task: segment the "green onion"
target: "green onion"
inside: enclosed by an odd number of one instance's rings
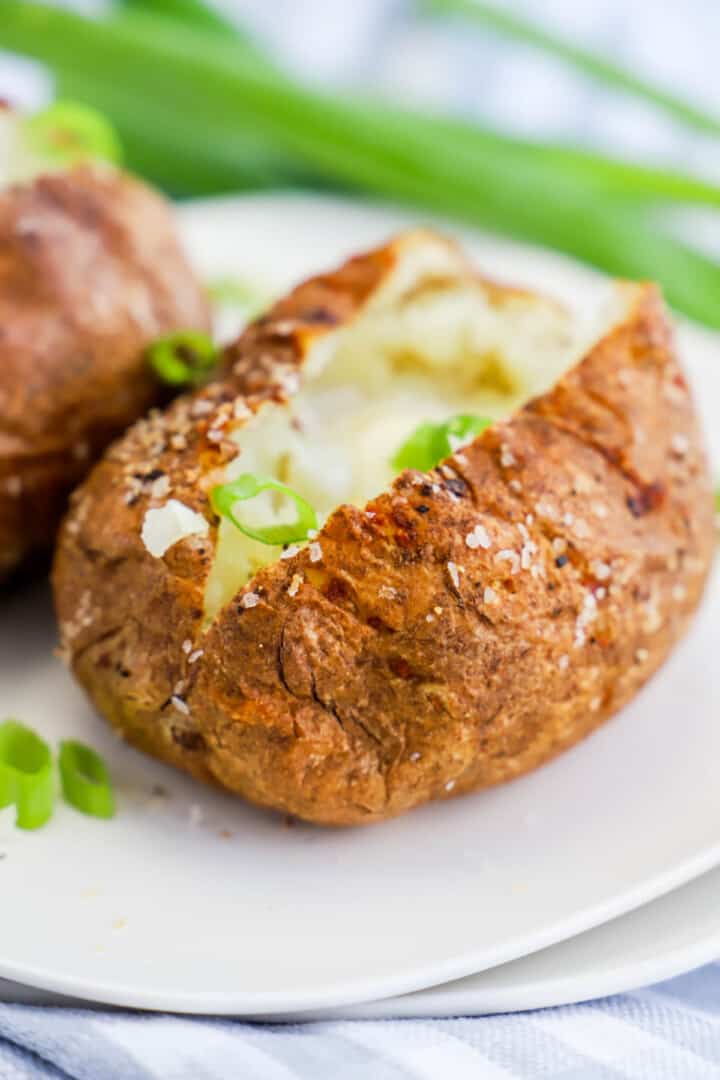
[[[714,116],[662,88],[654,86],[595,52],[583,48],[522,17],[481,0],[418,0],[420,9],[437,15],[458,15],[473,19],[506,36],[533,46],[569,64],[582,73],[610,87],[630,94],[660,109],[680,122],[709,134],[720,135],[720,118]]]
[[[219,353],[211,338],[203,332],[188,330],[173,333],[158,339],[147,348],[146,357],[155,374],[165,383],[172,386],[196,386],[201,384],[218,363]]]
[[[113,128],[106,118],[98,111],[85,105],[68,101],[57,101],[49,107],[22,119],[21,135],[24,151],[40,162],[56,165],[72,165],[83,161],[99,159],[117,163],[122,159],[121,145]]]
[[[720,266],[674,238],[662,218],[623,193],[622,164],[612,163],[605,181],[589,181],[592,162],[573,164],[511,148],[459,132],[455,141],[450,124],[436,130],[418,114],[350,100],[304,87],[247,57],[231,38],[143,12],[96,20],[44,4],[4,0],[0,44],[48,62],[60,77],[82,78],[87,93],[98,87],[97,101],[110,85],[126,87],[126,123],[142,125],[145,102],[181,116],[186,127],[184,143],[174,149],[180,172],[183,158],[218,160],[239,140],[253,138],[257,149],[270,147],[317,183],[351,187],[448,215],[522,239],[568,252],[615,275],[659,280],[671,305],[705,324],[720,328]],[[672,177],[658,184],[658,194],[682,198],[682,181]],[[650,191],[654,182],[652,169],[636,179],[634,194]],[[147,125],[141,148],[152,154]],[[688,188],[699,200],[702,193],[688,182]],[[229,167],[217,179],[225,184]]]
[[[381,114],[395,113],[401,120],[431,138],[437,151],[452,155],[459,145],[483,153],[504,154],[510,163],[527,161],[546,175],[548,184],[554,175],[572,176],[596,190],[632,198],[664,199],[698,205],[720,206],[720,187],[712,182],[670,169],[646,166],[583,149],[513,137],[455,117],[415,112],[359,98],[354,103]],[[229,22],[201,0],[120,0],[120,6],[146,13],[150,11],[205,30],[213,29],[231,41],[245,62],[249,59],[282,77],[270,59],[235,21]],[[289,170],[289,161],[280,161],[267,140],[262,150],[263,137],[259,134],[257,145],[243,147],[244,166],[234,185],[243,180],[249,151],[253,160],[264,155],[274,167]],[[236,129],[226,142],[237,144],[239,133]],[[269,179],[258,172],[257,181],[261,184]],[[319,178],[308,176],[303,179],[313,179],[316,185]],[[294,178],[286,174],[285,182]]]
[[[278,546],[306,540],[310,531],[318,528],[317,515],[312,506],[291,488],[272,478],[260,477],[250,473],[246,473],[239,476],[231,482],[217,486],[211,491],[211,503],[217,515],[229,519],[244,535],[269,545]],[[235,513],[236,503],[255,498],[265,491],[277,491],[293,501],[297,509],[297,517],[294,522],[264,526],[255,526],[242,522]]]
[[[79,741],[69,740],[60,743],[59,766],[63,795],[67,802],[80,811],[88,815],[101,818],[113,818],[115,811],[115,803],[112,785],[107,768],[102,758],[93,749]]]
[[[251,314],[260,313],[270,305],[271,300],[269,294],[248,279],[237,277],[223,277],[205,283],[205,287],[208,294],[215,303],[241,307]]]
[[[391,463],[394,470],[414,469],[424,472],[429,471],[463,445],[467,443],[492,424],[492,420],[471,414],[459,414],[440,424],[425,422],[418,425],[394,456]]]
[[[228,19],[213,7],[204,3],[200,0],[117,0],[116,6],[121,10],[147,12],[172,19],[206,32],[212,32],[221,37],[232,36],[235,49],[241,49],[245,58],[251,57],[263,66],[268,65],[269,60],[247,32],[239,26],[236,21]]]
[[[52,756],[48,745],[31,729],[11,719],[0,724],[0,808],[16,803],[16,823],[18,827],[29,830],[38,828],[47,822],[52,815],[54,798]]]
[[[391,460],[392,468],[398,471],[406,469],[415,469],[422,472],[426,472],[433,468],[440,459],[436,458],[433,447],[437,426],[429,422],[419,424],[401,446]]]

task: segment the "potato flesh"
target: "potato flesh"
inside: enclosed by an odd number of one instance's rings
[[[352,325],[326,335],[305,360],[302,387],[287,407],[267,404],[235,435],[242,451],[227,469],[226,480],[247,472],[277,478],[313,505],[321,523],[343,502],[361,506],[386,489],[395,476],[390,459],[416,427],[424,421],[442,422],[459,413],[471,413],[495,419],[505,417],[530,397],[549,388],[576,357],[577,338],[567,314],[555,304],[534,297],[518,296],[494,305],[482,285],[472,281],[460,285],[415,291],[415,298],[394,297],[389,304],[378,297]],[[208,622],[260,568],[279,559],[282,549],[250,539],[226,519],[221,524],[213,567],[205,590],[206,617]],[[288,500],[266,493],[237,507],[243,520],[273,524],[295,519],[295,508]]]

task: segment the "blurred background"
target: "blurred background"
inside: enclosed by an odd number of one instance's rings
[[[502,233],[567,252],[614,274],[660,279],[674,307],[700,322],[720,328],[720,89],[715,52],[720,36],[720,5],[706,0],[596,0],[498,0],[492,5],[473,0],[222,0],[125,0],[63,4],[66,10],[104,17],[101,23],[53,21],[45,4],[0,1],[0,96],[30,108],[48,101],[55,91],[103,110],[119,131],[127,165],[177,196],[287,186],[337,189],[425,208]]]

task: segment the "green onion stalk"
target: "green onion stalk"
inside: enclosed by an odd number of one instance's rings
[[[16,804],[16,826],[28,830],[34,830],[45,824],[52,815],[54,800],[54,784],[52,755],[49,747],[33,730],[13,720],[8,720],[0,724],[0,807]]]
[[[613,173],[617,191],[600,191],[582,174],[590,165],[574,168],[485,139],[455,130],[454,125],[397,109],[383,110],[376,104],[337,97],[299,85],[236,46],[234,39],[184,25],[175,19],[135,11],[102,19],[92,19],[43,4],[5,0],[0,28],[0,45],[44,60],[62,78],[70,72],[83,79],[89,100],[99,103],[105,86],[132,86],[135,97],[125,107],[141,113],[147,102],[162,103],[186,124],[183,152],[187,157],[220,156],[223,146],[249,137],[266,143],[319,182],[408,203],[521,239],[557,248],[617,275],[660,280],[671,304],[697,320],[720,329],[720,269],[712,260],[683,244],[665,230],[657,213],[622,195],[621,174]],[[651,170],[642,179],[650,184]]]

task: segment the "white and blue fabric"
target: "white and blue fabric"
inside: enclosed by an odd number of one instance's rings
[[[583,1004],[519,1014],[436,1020],[330,1021],[300,1024],[252,1024],[238,1020],[194,1018],[0,1004],[0,1080],[276,1080],[528,1080],[712,1080],[720,1075],[720,963],[650,988]]]

